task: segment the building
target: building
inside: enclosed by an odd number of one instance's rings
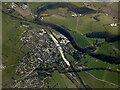
[[[28,8],[29,7],[25,4],[23,4],[22,7],[24,10]]]
[[[113,27],[114,26],[118,26],[118,24],[116,23],[111,23],[113,24],[109,24]]]
[[[21,25],[24,27],[29,27],[29,25]]]
[[[72,17],[77,17],[77,14],[72,14]]]
[[[13,2],[11,5],[11,8],[16,8],[17,5]]]

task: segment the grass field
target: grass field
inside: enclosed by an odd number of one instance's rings
[[[66,88],[66,85],[62,77],[59,73],[60,72],[54,71],[52,74],[52,78],[54,79],[57,84],[58,82],[58,85],[54,88]]]
[[[113,83],[117,85],[118,85],[118,81],[119,83],[118,78],[118,73],[109,71],[101,70],[90,70],[92,71],[87,71],[96,77],[103,80]]]
[[[52,77],[50,80],[49,78],[49,87],[52,88],[57,84]]]
[[[45,5],[52,4],[55,2],[28,2],[28,5],[31,10],[34,14],[38,14],[36,12],[38,8],[40,8]]]
[[[11,78],[15,70],[15,68],[11,67],[11,65],[15,65],[19,63],[18,62],[29,50],[24,46],[22,48],[20,47],[24,44],[20,41],[20,36],[23,31],[21,31],[17,29],[20,25],[19,21],[16,20],[10,17],[5,15],[6,14],[3,14],[2,29],[3,29],[2,32],[2,54],[3,52],[2,57],[2,64],[8,67],[9,65],[10,67],[4,70],[3,71],[3,82],[7,82],[12,80]]]
[[[117,42],[112,42],[113,46],[118,49],[120,49],[119,44],[120,46],[120,41],[115,41]]]
[[[92,8],[96,10],[100,9],[100,10],[104,11],[104,12],[109,14],[111,16],[118,16],[116,14],[118,13],[117,9],[118,11],[118,3],[116,2],[113,3],[109,2],[111,3],[105,2],[93,2],[95,3],[91,2],[85,2],[84,5],[90,8]]]
[[[114,85],[112,85],[108,83],[101,81],[98,80],[93,77],[87,73],[85,72],[81,72],[79,73],[82,78],[84,81],[85,83],[86,81],[86,85],[87,83],[90,87],[95,88],[116,88],[116,86]]]
[[[6,82],[8,82],[13,81],[12,77],[15,71],[15,67],[10,67],[2,71],[2,77],[3,83]]]
[[[97,39],[97,43],[100,43],[105,42],[105,39],[95,38],[91,38],[85,37],[91,45],[95,43]]]
[[[33,3],[29,2],[28,5],[32,12],[35,13],[36,13],[37,8],[43,5],[45,3],[41,2],[42,3],[31,2]]]
[[[64,75],[66,74],[61,74],[62,77],[65,83],[67,88],[76,88],[76,86],[69,80],[71,79],[66,78],[68,77]]]
[[[112,33],[114,35],[120,35],[118,28],[120,26],[112,27],[109,25],[105,25],[106,28],[108,32]]]
[[[77,2],[73,2],[71,3],[79,7],[84,7],[85,6],[83,2],[79,3]]]
[[[90,57],[92,56],[86,55],[80,59],[82,61],[78,64],[83,65],[87,60],[88,62],[84,65],[86,65],[91,68],[94,67],[112,67],[117,65],[113,64],[110,64],[102,61],[95,58]]]
[[[16,28],[20,26],[19,21],[16,21],[16,20],[9,17],[5,15],[3,15],[3,25],[2,40],[2,45],[4,46],[2,50],[3,50],[3,61],[4,65],[8,66],[13,64],[17,64],[18,60],[23,57],[24,54],[26,52],[28,52],[28,49],[27,48],[23,46],[23,47],[21,50],[20,48],[23,44],[20,40],[20,36],[22,32],[23,31],[21,31]],[[25,52],[23,53],[21,51]],[[13,23],[8,23],[11,22]],[[7,26],[9,27],[6,27]]]
[[[90,43],[88,41],[84,36],[79,33],[72,33],[71,31],[72,38],[73,36],[75,41],[79,47],[84,48],[90,45]]]
[[[87,55],[82,58],[80,63],[78,64],[83,65],[85,64],[83,63],[87,61],[88,61],[85,65],[86,65],[90,68],[95,67],[93,68],[98,67],[104,67],[108,68],[108,67],[112,69],[117,70],[118,68],[119,67],[114,64],[111,64],[104,62],[100,60],[98,60],[89,56],[90,55]],[[96,77],[103,80],[107,80],[106,81],[114,83],[118,85],[118,73],[114,72],[112,72],[104,70],[90,70],[92,71],[87,71]],[[114,77],[114,78],[111,77],[115,76]]]
[[[102,54],[110,56],[115,56],[115,54],[112,47],[109,43],[105,42],[100,46],[102,47],[98,47],[96,51],[94,51],[98,54]]]
[[[76,18],[72,18],[71,14],[66,13],[65,15],[68,17],[65,17],[61,16],[56,13],[56,14],[46,17],[42,20],[50,22],[60,25],[63,25],[69,28],[70,29],[75,30],[76,28]],[[62,11],[61,13],[63,13]],[[59,11],[59,13],[60,13],[60,12]]]
[[[65,53],[65,55],[67,58],[69,62],[74,61],[74,58],[70,55],[67,53]]]

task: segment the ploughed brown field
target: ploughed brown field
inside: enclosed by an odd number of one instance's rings
[[[18,6],[15,8],[16,11],[20,13],[23,17],[28,16],[29,16],[31,12],[29,8],[28,8],[24,10]]]

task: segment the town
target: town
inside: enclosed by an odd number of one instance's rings
[[[63,63],[63,65],[66,63],[69,67],[70,65],[68,61],[63,60],[65,59],[65,56],[63,54],[62,47],[58,47],[53,41],[53,39],[52,41],[53,36],[52,34],[48,34],[48,32],[44,29],[39,30],[41,31],[37,31],[34,29],[30,29],[32,30],[27,30],[23,32],[20,40],[24,43],[26,47],[27,47],[32,51],[28,53],[27,52],[26,56],[23,57],[21,61],[20,59],[20,63],[17,67],[16,70],[16,74],[20,75],[21,80],[15,80],[15,87],[23,87],[23,83],[20,82],[28,82],[31,87],[36,87],[41,86],[39,85],[43,82],[39,83],[36,84],[38,85],[33,85],[37,82],[39,81],[43,81],[38,79],[38,75],[37,77],[36,74],[34,78],[29,78],[29,74],[31,76],[35,74],[36,72],[35,70],[39,67],[40,67],[41,64],[51,65],[58,62],[55,61],[61,60],[59,58],[59,57],[63,57],[60,62],[62,63],[60,64],[58,63],[60,67]],[[64,44],[65,45],[69,43],[69,39],[68,41],[67,38],[60,34],[61,35],[56,35],[62,38],[62,41],[61,39],[60,44]],[[24,86],[29,87],[29,86],[24,85]],[[58,51],[59,49],[60,51],[60,52]],[[63,62],[65,61],[65,63]],[[45,78],[47,78],[46,76]]]

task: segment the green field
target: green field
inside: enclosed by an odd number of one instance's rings
[[[31,2],[33,3],[29,2],[28,5],[32,12],[35,13],[36,13],[37,8],[43,5],[45,3],[41,2],[42,3]]]
[[[66,85],[62,77],[58,71],[54,71],[52,74],[52,78],[53,78],[55,83],[57,83],[57,86],[54,88],[66,88]],[[53,81],[49,81],[52,82],[49,84],[53,85],[54,84]]]
[[[117,88],[115,87],[117,86],[113,85],[110,84],[96,79],[87,73],[85,72],[81,72],[79,73],[85,83],[87,84],[92,88]]]
[[[84,65],[85,62],[88,61],[85,65],[86,65],[91,68],[94,67],[112,67],[117,65],[113,64],[110,64],[106,62],[104,62],[95,58],[92,57],[88,55],[83,56],[80,60],[82,61],[78,64],[80,65]]]
[[[117,85],[119,85],[118,81],[119,83],[118,79],[118,75],[119,73],[109,71],[101,70],[90,70],[92,71],[87,71],[96,77],[102,80],[109,81],[107,82],[113,83]]]
[[[15,71],[15,66],[13,69],[12,65],[14,65],[18,64],[18,62],[25,54],[26,53],[29,51],[24,45],[23,47],[23,43],[20,40],[21,33],[26,29],[22,30],[17,29],[20,25],[19,21],[16,20],[10,17],[5,15],[6,14],[3,14],[2,29],[3,29],[2,32],[2,47],[3,45],[2,52],[2,64],[7,67],[10,67],[4,70],[3,71],[3,82],[7,82],[12,80],[11,78]]]
[[[67,17],[64,17],[57,14],[52,15],[44,18],[43,20],[45,21],[54,23],[59,25],[63,25],[69,28],[70,29],[75,30],[76,28],[76,18],[72,18],[71,14],[67,14],[69,13],[65,14]]]
[[[38,8],[40,8],[45,5],[52,4],[55,2],[28,2],[28,5],[31,10],[34,14],[38,14],[36,12]]]
[[[109,68],[108,67],[111,69],[117,70],[118,68],[119,67],[114,64],[111,64],[104,62],[100,60],[98,60],[89,56],[90,55],[87,55],[80,59],[82,61],[78,64],[80,65],[84,65],[85,62],[88,61],[85,65],[87,65],[88,68],[103,67]],[[89,70],[91,71],[87,71],[96,77],[97,78],[110,82],[118,85],[118,73],[104,70]],[[114,77],[114,78],[111,77],[115,76]]]
[[[62,77],[65,83],[67,88],[76,88],[76,86],[69,80],[71,79],[66,78],[68,77],[64,75],[66,74],[61,74]]]
[[[2,77],[3,82],[9,82],[14,80],[12,78],[15,71],[15,67],[10,67],[2,71],[3,76]]]
[[[2,48],[3,52],[3,64],[7,66],[15,64],[17,64],[20,58],[21,59],[23,57],[24,53],[28,52],[28,50],[24,45],[22,49],[21,47],[23,44],[21,40],[20,42],[20,38],[21,34],[23,31],[18,30],[17,27],[21,26],[20,25],[19,21],[15,20],[16,19],[10,18],[10,17],[3,14],[3,20],[4,18],[3,23],[3,24],[2,28],[3,26],[2,39],[2,44],[4,47]],[[9,23],[9,22],[13,22],[14,23]],[[6,27],[7,26],[9,27]],[[21,52],[22,51],[24,52]]]
[[[74,59],[72,56],[67,53],[65,53],[65,55],[69,61],[73,61]]]
[[[72,33],[71,31],[72,38],[73,36],[75,41],[79,47],[84,48],[90,45],[89,41],[82,35],[79,33]]]
[[[117,42],[112,42],[113,47],[117,49],[120,49],[119,44],[120,46],[120,41],[115,41]]]
[[[96,51],[94,51],[98,54],[102,54],[110,56],[115,56],[115,52],[114,52],[112,47],[109,43],[105,42],[100,46],[102,47],[98,47]]]
[[[69,78],[68,80],[68,77],[64,74],[60,74],[60,73],[56,71],[52,73],[52,77],[49,81],[49,84],[50,88],[76,88],[76,85],[75,87],[74,83],[71,82]]]
[[[50,80],[49,78],[49,87],[52,88],[57,84],[52,77]]]

